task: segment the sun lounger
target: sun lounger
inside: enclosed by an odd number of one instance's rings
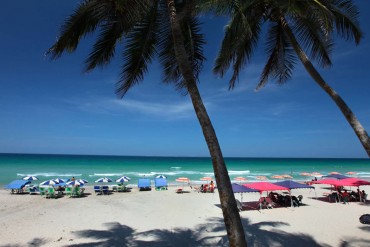
[[[101,186],[94,186],[94,191],[96,195],[102,195],[102,191]]]
[[[105,195],[109,195],[109,187],[107,186],[102,186],[102,194]]]
[[[30,184],[31,182],[32,181],[24,180],[15,180],[5,186],[6,189],[10,189],[12,194],[17,193],[17,194],[22,193],[23,193],[23,188],[24,188],[26,184]]]
[[[151,184],[150,179],[139,179],[138,181],[138,185],[139,191],[150,191],[151,189]]]
[[[164,178],[155,178],[154,183],[155,181],[155,189],[159,191],[160,190],[167,190],[168,184],[167,185],[167,180]]]
[[[71,197],[72,195],[72,188],[70,187],[66,187],[65,189],[65,193],[66,195]]]
[[[48,189],[46,193],[46,198],[54,198],[55,199],[57,197],[55,193],[55,191],[53,187],[52,187],[48,188]]]

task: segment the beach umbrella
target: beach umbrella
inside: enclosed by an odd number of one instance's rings
[[[130,178],[126,176],[123,176],[121,177],[116,180],[115,181],[119,183],[127,182],[130,181]]]
[[[67,182],[63,179],[57,178],[52,180],[55,181],[58,185],[59,183],[63,183]]]
[[[65,184],[68,186],[74,186],[78,185],[79,186],[84,184],[76,180],[73,181],[69,181]]]
[[[328,173],[332,175],[337,175],[341,173],[335,171],[333,172]]]
[[[278,179],[283,179],[285,178],[281,175],[274,175],[272,176],[271,177],[271,178]]]
[[[49,186],[53,185],[58,184],[56,181],[52,180],[49,180],[45,181],[39,184],[42,186],[49,185]]]
[[[293,177],[292,176],[287,174],[284,174],[280,176],[284,177],[282,178],[292,179]]]
[[[311,174],[306,172],[304,172],[299,174],[302,176],[311,176]]]
[[[179,177],[181,178],[177,178],[176,181],[179,182],[183,183],[183,187],[185,183],[189,183],[190,182],[189,178],[185,177]]]
[[[239,181],[240,184],[242,181],[247,181],[247,179],[243,177],[238,177],[234,178],[235,181]]]
[[[101,178],[95,181],[97,183],[108,183],[113,181],[109,178],[105,177],[103,178]]]
[[[356,175],[358,173],[354,172],[350,171],[351,172],[347,172],[346,174],[351,175]]]
[[[168,178],[164,175],[157,175],[156,178],[160,178],[164,179]]]
[[[210,177],[203,177],[199,179],[202,181],[211,181],[214,179]]]
[[[84,179],[78,179],[74,181],[77,181],[82,184],[88,183],[88,181]]]
[[[39,180],[37,177],[33,176],[27,176],[22,179],[24,180],[32,181],[35,180]]]
[[[267,180],[269,179],[265,176],[256,176],[256,179],[261,180]]]

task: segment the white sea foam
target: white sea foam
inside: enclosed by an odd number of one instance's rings
[[[82,174],[74,173],[36,173],[38,172],[30,174],[17,173],[17,176],[26,177],[24,176],[28,176],[45,177],[73,177],[78,177],[82,176]]]
[[[250,171],[249,170],[239,171],[230,170],[228,173],[230,174],[228,175],[239,175],[250,174]]]

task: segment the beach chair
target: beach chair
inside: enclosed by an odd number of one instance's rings
[[[56,196],[55,191],[53,187],[52,187],[48,188],[48,189],[46,193],[46,198],[52,198],[56,199]]]
[[[96,195],[101,195],[102,193],[102,191],[101,186],[94,186],[94,188],[93,188]]]
[[[66,195],[71,197],[72,195],[72,188],[70,187],[66,187],[65,189],[65,193]]]
[[[107,186],[102,186],[102,194],[105,195],[109,195],[109,187]]]
[[[150,191],[151,189],[151,184],[150,179],[143,178],[138,180],[138,185],[139,191]]]
[[[46,196],[46,189],[43,187],[39,187],[39,191],[41,196]]]
[[[75,186],[74,188],[73,186],[71,197],[81,197],[83,192],[81,191],[83,191],[79,186]]]
[[[167,180],[164,178],[155,178],[154,183],[155,181],[155,189],[158,191],[163,190],[167,190],[168,184],[167,185]]]

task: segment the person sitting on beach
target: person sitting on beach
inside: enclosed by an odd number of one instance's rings
[[[367,195],[364,190],[362,190],[361,197],[362,201],[366,203]]]
[[[204,192],[204,186],[205,185],[201,184],[200,189],[199,191],[202,192]]]
[[[344,202],[348,202],[350,198],[349,199],[349,195],[347,191],[348,190],[344,190],[344,191],[341,195],[342,199]]]
[[[204,184],[203,188],[203,192],[207,192],[208,188],[208,185],[206,184]]]

